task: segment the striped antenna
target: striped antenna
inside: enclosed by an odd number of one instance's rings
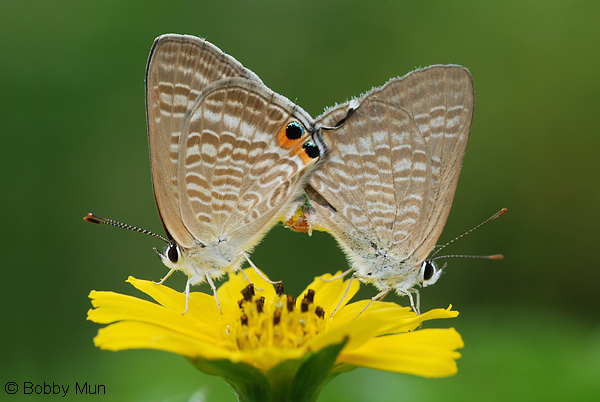
[[[168,239],[160,235],[153,232],[130,225],[116,221],[111,219],[105,218],[90,213],[82,219],[88,222],[98,224],[103,224],[117,227],[129,230],[146,234],[159,239],[167,243],[171,243]]]
[[[486,220],[475,227],[455,238],[450,241],[442,246],[433,253],[431,257],[433,257],[437,254],[444,248],[459,239],[469,234],[491,221],[499,217],[507,211],[507,208],[502,208],[502,209]],[[496,255],[483,256],[461,255],[449,255],[441,256],[433,258],[429,258],[430,261],[434,261],[438,259],[445,258],[452,258],[456,257],[467,258],[477,258],[497,260],[503,259],[503,254],[494,254]]]

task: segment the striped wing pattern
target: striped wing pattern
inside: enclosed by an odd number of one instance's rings
[[[391,267],[390,274],[396,275],[392,267],[405,263],[417,270],[433,248],[440,235],[449,213],[457,183],[468,138],[473,113],[474,99],[471,77],[467,70],[458,66],[433,66],[390,81],[386,85],[368,92],[360,101],[360,105],[340,128],[327,133],[331,146],[328,160],[309,181],[307,193],[317,214],[314,222],[316,228],[331,231],[352,259],[356,255],[372,262],[375,268]],[[338,107],[316,120],[326,125],[343,117],[344,107]]]
[[[253,246],[278,219],[292,198],[303,191],[304,176],[318,160],[306,157],[302,145],[311,138],[312,120],[308,114],[283,97],[271,91],[260,83],[238,78],[229,78],[218,82],[207,88],[193,108],[187,121],[179,145],[179,176],[181,203],[181,213],[185,227],[203,244],[222,244],[227,258],[235,258],[240,252]],[[281,145],[279,135],[292,121],[305,127],[305,135],[292,143]]]
[[[251,249],[277,221],[290,215],[296,197],[304,188],[312,205],[310,226],[330,232],[336,237],[363,278],[370,275],[388,285],[402,284],[404,291],[413,285],[421,264],[434,247],[449,214],[469,134],[474,104],[473,86],[469,72],[460,66],[434,66],[411,73],[370,91],[361,98],[329,109],[315,123],[307,113],[284,97],[268,89],[256,75],[213,45],[196,37],[181,35],[163,35],[155,41],[149,57],[146,75],[147,120],[153,185],[157,206],[166,232],[179,246],[184,258],[171,260],[166,252],[161,257],[171,270],[182,269],[190,278],[186,287],[207,279],[214,289],[211,279],[240,266],[242,253]],[[343,120],[343,125],[322,135],[321,127],[333,127]]]
[[[183,35],[163,35],[154,42],[149,58],[146,75],[146,105],[152,177],[157,206],[166,230],[180,245],[191,245],[193,240],[189,233],[180,229],[183,225],[179,210],[179,198],[177,180],[177,171],[180,134],[187,114],[205,88],[212,83],[227,77],[244,77],[250,80],[261,82],[256,75],[213,45],[196,37]]]
[[[256,75],[211,44],[196,37],[180,35],[163,35],[155,41],[149,57],[146,82],[149,144],[153,184],[157,205],[165,230],[181,249],[182,256],[172,262],[163,254],[163,262],[173,269],[181,269],[191,278],[187,285],[203,281],[208,270],[214,278],[228,270],[235,270],[242,261],[242,252],[249,251],[280,218],[287,213],[293,198],[303,191],[307,174],[316,166],[320,156],[326,152],[325,145],[308,114],[284,97],[268,89]]]

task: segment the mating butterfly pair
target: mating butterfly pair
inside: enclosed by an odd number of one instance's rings
[[[382,297],[392,289],[409,297],[416,312],[411,293],[416,285],[426,286],[436,282],[442,272],[428,257],[441,233],[449,213],[457,183],[472,121],[474,102],[472,79],[466,68],[452,65],[429,67],[392,80],[358,98],[331,108],[315,120],[300,107],[266,87],[259,77],[213,45],[194,36],[164,35],[156,39],[150,54],[146,74],[146,104],[152,177],[156,202],[169,243],[160,258],[171,270],[161,282],[177,269],[189,276],[186,287],[186,312],[190,287],[206,280],[217,295],[213,280],[236,270],[246,259],[254,267],[247,254],[276,222],[282,221],[298,231],[325,230],[334,236],[348,256],[354,275],[363,281],[373,283],[381,292],[375,297]],[[303,192],[311,204],[299,216],[295,213],[304,200]]]

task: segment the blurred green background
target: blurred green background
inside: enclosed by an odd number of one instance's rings
[[[600,273],[597,254],[600,229],[600,27],[600,1],[589,1],[301,1],[53,1],[3,0],[0,4],[0,132],[2,282],[1,287],[0,382],[67,383],[84,382],[104,384],[110,400],[137,401],[236,400],[222,380],[199,373],[183,358],[162,352],[141,350],[113,353],[95,349],[92,340],[100,326],[85,320],[90,289],[140,294],[124,282],[128,275],[157,280],[167,272],[151,248],[163,244],[149,237],[85,223],[81,218],[89,211],[161,233],[152,193],[144,111],[144,70],[153,38],[168,32],[201,35],[257,73],[269,87],[296,102],[315,117],[328,107],[421,66],[450,62],[467,66],[473,75],[477,100],[473,127],[453,208],[440,242],[451,240],[506,206],[508,214],[447,248],[448,253],[475,254],[504,253],[504,261],[453,259],[437,286],[421,291],[423,310],[451,305],[462,314],[456,319],[424,326],[455,326],[466,342],[457,376],[435,380],[361,369],[340,376],[326,387],[318,401],[499,401],[598,400],[600,396]],[[345,258],[327,233],[317,233],[311,238],[278,227],[273,229],[253,254],[253,261],[273,278],[283,280],[289,293],[299,293],[316,275],[346,268]],[[7,395],[0,389],[1,400],[46,400],[43,395]],[[166,284],[182,291],[186,277],[178,272]],[[365,285],[360,296],[371,297],[377,290]]]

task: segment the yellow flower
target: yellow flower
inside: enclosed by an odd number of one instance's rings
[[[310,373],[314,378],[315,364],[323,366],[322,385],[315,390],[317,394],[323,384],[333,376],[358,366],[430,377],[448,376],[457,373],[456,361],[461,355],[455,350],[463,347],[462,339],[454,329],[417,329],[424,320],[456,317],[458,312],[447,309],[435,309],[418,316],[409,309],[390,302],[374,302],[360,315],[368,300],[344,305],[330,318],[348,283],[340,279],[328,283],[317,278],[297,300],[276,290],[251,269],[246,269],[246,274],[260,291],[252,288],[241,273],[230,275],[229,281],[222,284],[217,292],[223,311],[221,315],[212,295],[194,291],[190,296],[188,313],[183,314],[185,295],[162,285],[130,277],[127,281],[160,304],[117,293],[92,291],[90,295],[94,308],[88,311],[88,320],[109,325],[100,330],[93,342],[100,348],[114,351],[139,348],[159,349],[187,356],[201,371],[222,376],[239,391],[239,376],[264,375],[265,387],[279,387],[283,376],[297,376],[302,372],[302,364],[311,359]],[[358,290],[359,282],[355,280],[345,300],[350,300]],[[272,389],[264,392],[272,395],[276,392]]]

